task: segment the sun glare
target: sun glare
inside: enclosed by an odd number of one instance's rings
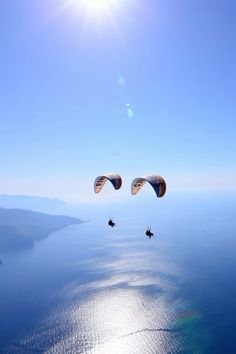
[[[136,0],[63,0],[59,11],[60,13],[65,12],[70,13],[71,18],[77,18],[80,24],[85,25],[86,29],[92,25],[103,25],[108,24],[112,26],[116,31],[119,31],[120,22],[122,22],[129,17],[130,11],[133,11],[136,4]]]
[[[116,6],[118,5],[120,1],[118,0],[75,0],[75,4],[76,3],[80,6],[81,6],[87,10],[89,14],[94,16],[99,17],[110,16]]]
[[[84,0],[85,4],[86,2],[88,7],[92,12],[97,13],[101,13],[106,12],[118,1],[116,0]]]
[[[74,9],[74,12],[82,16],[86,23],[92,23],[96,22],[100,23],[103,22],[107,22],[115,26],[117,19],[124,15],[127,9],[127,5],[131,0],[66,0],[65,4],[65,8],[69,8]]]

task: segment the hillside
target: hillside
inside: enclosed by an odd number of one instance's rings
[[[59,215],[50,215],[42,213],[25,210],[0,208],[0,253],[8,251],[13,251],[33,247],[34,243],[39,240],[48,236],[53,232],[64,228],[70,225],[82,223],[83,221],[77,218]]]

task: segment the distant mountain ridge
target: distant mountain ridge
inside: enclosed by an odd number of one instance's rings
[[[83,221],[78,218],[60,215],[51,215],[43,213],[26,210],[14,209],[8,209],[0,208],[0,252],[11,251],[32,247],[36,241],[46,237],[53,232],[64,228],[70,225],[82,223]]]
[[[67,204],[63,201],[59,199],[35,196],[17,195],[10,195],[0,194],[0,207],[5,208],[13,208],[29,210],[40,211],[50,211],[57,210],[61,208]]]

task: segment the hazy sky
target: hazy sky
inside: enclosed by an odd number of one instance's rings
[[[113,171],[120,173],[124,178],[124,188],[118,198],[126,198],[131,180],[135,177],[149,173],[158,172],[166,178],[169,190],[226,188],[236,190],[236,170],[235,165],[236,143],[236,4],[235,0],[80,0],[1,0],[0,9],[0,139],[1,143],[0,156],[1,171],[0,178],[0,193],[25,194],[51,196],[77,201],[88,201],[93,199],[93,181],[97,175]],[[95,9],[93,2],[100,3]]]

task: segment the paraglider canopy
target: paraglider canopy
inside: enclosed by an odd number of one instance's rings
[[[110,173],[105,175],[99,176],[97,177],[94,182],[94,189],[95,193],[99,193],[107,181],[109,180],[112,184],[115,190],[121,189],[120,188],[122,184],[122,180],[119,174],[115,173]]]
[[[162,197],[165,195],[166,189],[166,184],[164,179],[160,175],[154,174],[152,175],[145,176],[143,177],[135,178],[132,183],[131,188],[131,194],[133,195],[137,194],[142,187],[147,182],[151,185],[155,192],[157,197]]]

